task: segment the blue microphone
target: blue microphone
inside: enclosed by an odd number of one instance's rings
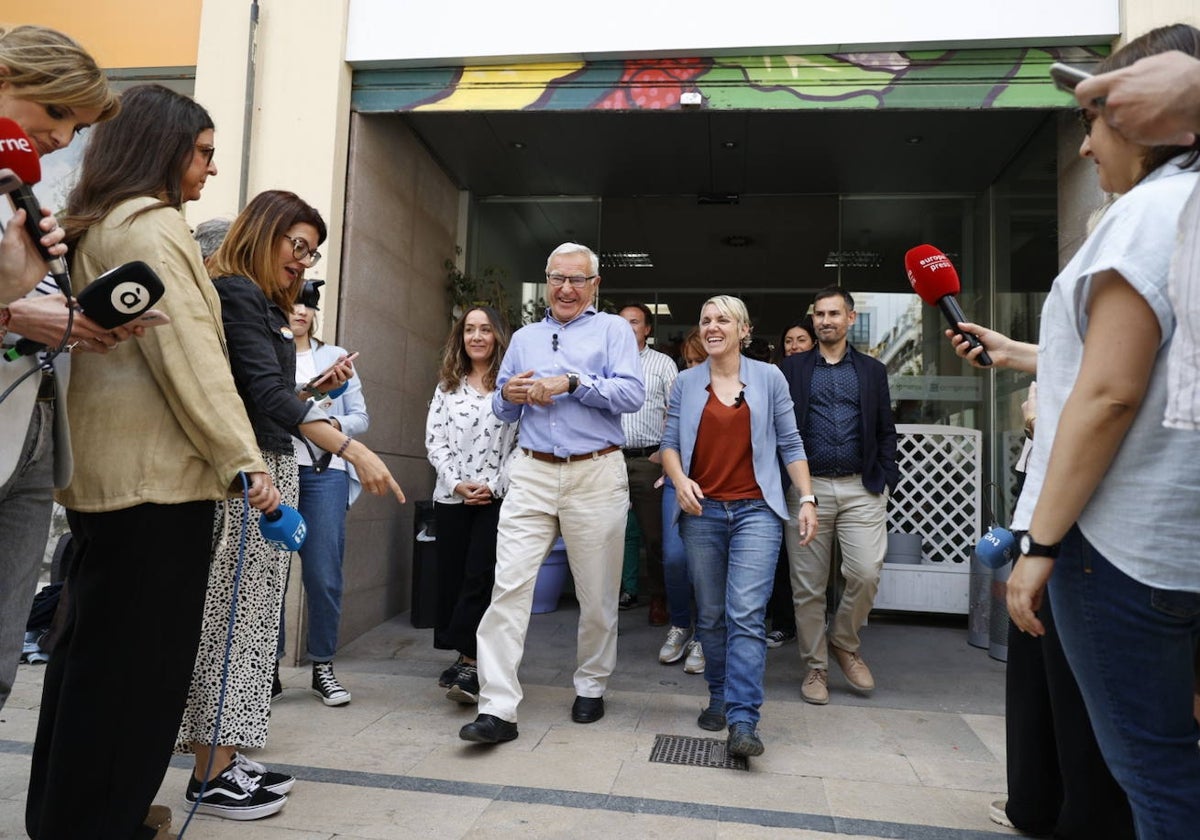
[[[997,526],[991,528],[980,540],[975,548],[976,555],[982,564],[991,569],[997,569],[1015,560],[1017,556],[1016,543],[1016,538],[1010,530]]]
[[[262,514],[259,521],[260,530],[265,539],[285,550],[296,551],[304,544],[307,532],[305,521],[296,509],[281,503],[275,511]]]

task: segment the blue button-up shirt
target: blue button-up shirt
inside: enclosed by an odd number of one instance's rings
[[[830,365],[820,355],[816,360],[811,382],[808,411],[803,436],[811,474],[819,476],[839,476],[860,474],[863,468],[862,459],[860,388],[857,373],[846,353],[837,364]]]
[[[492,403],[494,414],[505,422],[520,420],[519,443],[523,448],[564,457],[597,451],[613,445],[625,445],[619,415],[638,411],[645,401],[645,389],[636,340],[625,319],[589,308],[567,324],[561,324],[548,312],[541,322],[530,324],[516,331],[501,364]],[[502,397],[503,386],[514,376],[533,369],[535,379],[576,372],[580,383],[573,394],[559,394],[549,406],[513,404]]]

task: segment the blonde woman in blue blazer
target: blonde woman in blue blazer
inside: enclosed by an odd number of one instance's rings
[[[741,349],[751,333],[746,305],[736,297],[721,295],[708,299],[702,308],[699,327],[709,360],[679,375],[672,390],[662,450],[665,470],[677,489],[679,529],[685,545],[697,606],[696,634],[705,652],[710,701],[698,720],[699,727],[716,732],[728,726],[727,750],[733,755],[758,756],[765,750],[756,730],[762,701],[766,654],[765,611],[773,583],[774,566],[788,514],[778,464],[783,462],[802,499],[798,523],[802,545],[812,540],[817,528],[816,502],[787,384],[777,367],[741,356]]]

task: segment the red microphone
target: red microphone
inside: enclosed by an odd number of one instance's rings
[[[955,298],[961,288],[958,275],[949,258],[934,246],[923,244],[910,249],[905,256],[906,273],[912,287],[925,303],[938,306],[952,329],[959,335],[964,337],[972,349],[981,346],[977,337],[960,329],[958,323],[968,321]],[[984,366],[990,366],[992,361],[985,349],[976,359],[977,363]]]
[[[65,296],[71,298],[71,288],[66,261],[61,257],[55,257],[39,242],[43,234],[39,226],[42,216],[40,203],[30,187],[41,180],[41,170],[39,157],[32,143],[17,123],[7,118],[0,118],[0,169],[9,169],[21,183],[9,190],[8,195],[15,210],[24,209],[26,213],[25,228],[29,236],[48,265],[51,273]]]

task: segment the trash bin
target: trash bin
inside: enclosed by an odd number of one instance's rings
[[[567,557],[565,542],[559,537],[539,569],[535,584],[531,614],[542,614],[552,612],[556,610],[570,572]]]
[[[968,623],[968,645],[986,650],[990,647],[991,633],[991,623],[993,571],[980,560],[976,552],[972,550],[970,562],[969,602]]]
[[[437,567],[436,534],[434,504],[432,500],[416,501],[414,517],[414,533],[412,553],[412,575],[410,620],[413,628],[432,628],[436,620],[437,586],[436,573]]]
[[[1009,616],[1007,606],[1007,582],[1012,570],[1012,564],[1007,564],[993,571],[991,591],[991,610],[989,620],[990,629],[988,651],[990,657],[999,661],[1007,662],[1009,627]]]

